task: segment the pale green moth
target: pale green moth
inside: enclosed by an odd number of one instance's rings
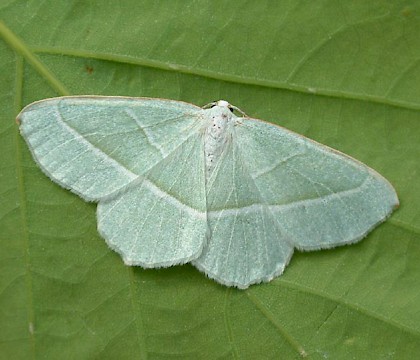
[[[378,224],[384,221],[399,204],[396,192],[387,180],[370,168],[346,155],[278,126],[244,116],[238,118],[232,111],[237,108],[222,100],[204,108],[178,101],[148,98],[78,96],[47,99],[27,105],[18,116],[21,132],[39,166],[52,180],[88,201],[97,201],[98,230],[110,247],[121,255],[125,264],[152,268],[165,267],[189,262],[219,283],[244,289],[255,283],[266,282],[283,273],[295,248],[305,251],[330,248],[359,241]]]

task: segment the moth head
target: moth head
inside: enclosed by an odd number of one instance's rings
[[[235,110],[245,117],[248,117],[244,112],[237,107],[224,100],[217,100],[219,101],[214,101],[204,106],[203,109],[205,109],[217,107],[225,108],[229,109],[232,114]]]
[[[228,108],[232,113],[234,111],[234,107],[231,104],[224,100],[217,100],[219,101],[215,101],[212,103],[212,107],[216,106]]]

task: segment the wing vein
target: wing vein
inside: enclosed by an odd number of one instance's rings
[[[107,162],[115,169],[119,172],[124,174],[130,179],[134,179],[138,177],[138,175],[134,173],[127,168],[116,160],[108,155],[98,148],[84,137],[83,135],[79,133],[67,123],[65,121],[57,105],[56,109],[57,119],[62,125],[73,137],[77,138],[89,148],[91,149],[93,153],[105,162]]]
[[[150,135],[148,131],[146,131],[146,127],[142,124],[140,120],[136,115],[131,109],[125,109],[124,111],[136,124],[141,132],[142,132],[150,146],[151,146],[157,150],[161,154],[163,158],[167,156],[166,155],[161,145],[152,140]]]
[[[276,169],[281,165],[285,164],[288,161],[296,157],[302,156],[305,155],[306,151],[305,151],[294,154],[293,154],[285,158],[284,158],[270,166],[268,166],[264,168],[256,173],[252,175],[252,177],[254,180],[275,170]]]
[[[258,210],[260,206],[267,206],[268,209],[275,211],[281,210],[294,207],[300,206],[304,204],[309,205],[312,203],[316,203],[322,199],[327,199],[335,197],[338,195],[344,196],[350,196],[360,191],[360,189],[364,187],[370,178],[368,176],[361,184],[354,188],[337,192],[332,194],[324,195],[318,198],[311,198],[278,205],[271,205],[263,203],[256,203],[249,205],[237,208],[230,208],[226,209],[209,211],[207,215],[211,218],[214,218],[223,215],[222,217],[232,216],[234,213],[244,211],[250,211],[254,212]]]

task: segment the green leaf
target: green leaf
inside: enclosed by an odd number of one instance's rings
[[[414,359],[420,352],[420,161],[420,82],[419,3],[414,1],[333,2],[259,1],[119,1],[3,1],[0,5],[0,154],[0,265],[0,357],[18,359],[38,358],[183,359],[247,358],[292,359],[306,355],[311,359]],[[89,204],[50,181],[35,165],[14,121],[22,106],[39,99],[68,94],[126,95],[181,99],[201,106],[216,99],[226,99],[254,117],[277,123],[344,152],[366,163],[389,179],[398,192],[402,207],[360,243],[326,251],[295,254],[284,274],[268,284],[253,286],[245,291],[223,287],[210,280],[189,265],[156,270],[127,267],[96,233],[95,204]]]

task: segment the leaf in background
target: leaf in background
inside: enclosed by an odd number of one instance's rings
[[[0,105],[0,204],[1,275],[0,280],[0,355],[5,358],[217,358],[300,358],[303,351],[312,359],[415,358],[420,352],[420,214],[418,208],[420,201],[420,70],[419,7],[416,2],[397,1],[307,2],[205,2],[123,1],[114,6],[101,1],[31,2],[20,0],[0,3]],[[201,105],[217,99],[226,99],[253,117],[272,121],[356,157],[384,175],[397,188],[402,208],[359,244],[327,251],[296,254],[285,273],[275,281],[243,291],[218,286],[189,265],[153,271],[127,267],[96,233],[95,204],[88,204],[52,183],[36,166],[18,132],[15,117],[22,106],[36,100],[68,93],[159,97],[177,99]]]

